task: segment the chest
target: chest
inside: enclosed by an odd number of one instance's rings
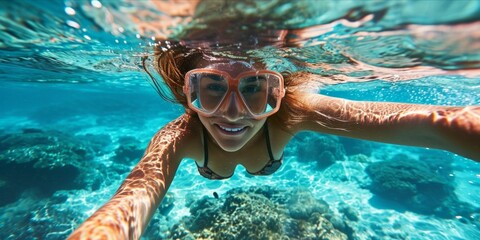
[[[265,166],[272,162],[281,159],[283,155],[284,149],[290,138],[290,135],[279,132],[271,127],[267,137],[263,131],[257,138],[256,138],[237,151],[233,152],[227,152],[220,148],[211,138],[207,138],[199,142],[194,159],[198,166],[204,167],[206,166],[212,171],[221,176],[230,176],[234,173],[237,166],[242,165],[248,172],[255,173],[265,168]],[[202,143],[207,140],[206,144]]]

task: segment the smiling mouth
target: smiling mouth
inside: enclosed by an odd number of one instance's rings
[[[234,128],[226,127],[218,125],[216,125],[223,133],[231,135],[235,135],[243,133],[247,128],[246,126],[242,127]]]

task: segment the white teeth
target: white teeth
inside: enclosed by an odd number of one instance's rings
[[[240,128],[229,128],[221,126],[219,126],[220,128],[226,131],[232,132],[236,132],[240,131],[244,129],[244,127]]]

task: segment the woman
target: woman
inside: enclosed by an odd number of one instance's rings
[[[182,159],[190,158],[195,160],[200,174],[210,179],[226,179],[232,176],[237,165],[242,164],[251,175],[267,175],[277,171],[282,163],[284,147],[296,133],[307,130],[343,136],[390,143],[443,149],[480,161],[480,106],[460,107],[448,107],[379,102],[360,102],[330,97],[306,91],[308,75],[301,73],[288,75],[266,70],[262,63],[247,56],[221,56],[205,51],[175,47],[168,50],[157,50],[155,59],[157,71],[161,74],[176,100],[185,107],[185,113],[162,128],[152,139],[143,157],[110,200],[76,230],[69,238],[74,239],[97,238],[122,239],[138,239],[167,191]],[[162,92],[162,96],[168,98],[167,94]],[[157,90],[162,91],[157,82]]]

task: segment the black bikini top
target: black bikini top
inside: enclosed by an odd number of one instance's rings
[[[283,158],[283,153],[279,160],[274,159],[271,147],[268,128],[268,123],[265,123],[264,128],[264,133],[266,137],[266,141],[268,153],[270,158],[269,162],[260,170],[256,172],[252,173],[247,171],[250,175],[271,175],[279,169],[282,164]],[[203,131],[204,153],[204,162],[203,166],[200,166],[196,163],[198,171],[203,177],[210,179],[225,179],[230,178],[233,174],[227,177],[221,176],[217,174],[208,168],[208,159],[207,132],[204,126]]]

